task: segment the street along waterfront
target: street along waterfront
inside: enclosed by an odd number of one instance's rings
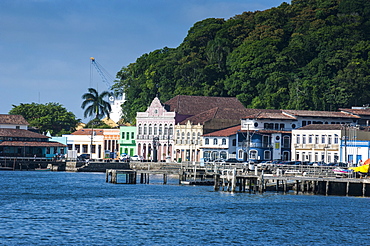
[[[123,185],[116,185],[105,182],[105,173],[36,172],[7,171],[0,173],[2,188],[0,192],[1,216],[0,244],[10,245],[174,245],[274,245],[301,244],[305,245],[320,244],[366,244],[368,239],[366,231],[367,222],[366,215],[362,216],[369,203],[369,198],[326,196],[294,195],[285,195],[274,193],[255,194],[215,192],[211,186],[179,186],[177,178],[169,179],[167,185],[162,185],[162,176],[151,177],[151,184]]]

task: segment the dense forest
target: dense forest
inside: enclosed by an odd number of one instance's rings
[[[156,95],[163,102],[177,95],[192,95],[237,97],[246,107],[253,108],[280,109],[335,110],[341,107],[361,106],[370,102],[370,0],[292,0],[290,4],[284,3],[277,7],[263,11],[245,12],[227,20],[211,18],[196,22],[178,48],[163,48],[142,56],[117,73],[117,80],[112,88],[116,91],[124,91],[127,101],[123,106],[125,121],[134,122],[137,111],[144,111]]]

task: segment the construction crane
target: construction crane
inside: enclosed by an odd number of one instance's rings
[[[122,112],[121,106],[125,101],[125,97],[124,93],[116,93],[115,97],[113,95],[109,97],[109,99],[111,106],[110,118],[115,122],[119,122],[117,121],[121,118]],[[91,63],[91,65],[95,67],[95,68],[99,74],[103,81],[107,86],[110,91],[112,90],[112,86],[110,82],[110,81],[114,81],[113,77],[109,75],[109,73],[96,61],[94,57],[90,57]],[[91,79],[92,82],[92,68],[90,68],[91,69],[90,73]]]
[[[111,84],[107,78],[108,75],[111,82],[113,79],[105,69],[96,61],[94,57],[90,57],[91,63],[95,68],[101,77],[103,81],[107,86],[110,91],[111,89]]]

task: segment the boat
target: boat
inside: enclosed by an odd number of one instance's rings
[[[51,171],[51,169],[49,168],[35,168],[35,171]]]
[[[333,168],[333,172],[336,174],[352,174],[352,170],[350,169],[348,169],[337,167],[334,169]]]

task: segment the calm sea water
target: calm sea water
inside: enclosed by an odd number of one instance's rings
[[[35,171],[2,171],[0,175],[1,184],[0,195],[0,245],[369,245],[370,233],[368,228],[370,199],[353,197],[318,196],[268,193],[261,194],[214,192],[212,187],[179,186],[177,179],[169,179],[170,184],[162,185],[160,177],[151,177],[152,184],[146,185],[142,184],[132,185],[105,183],[105,174],[92,173],[41,172]]]

